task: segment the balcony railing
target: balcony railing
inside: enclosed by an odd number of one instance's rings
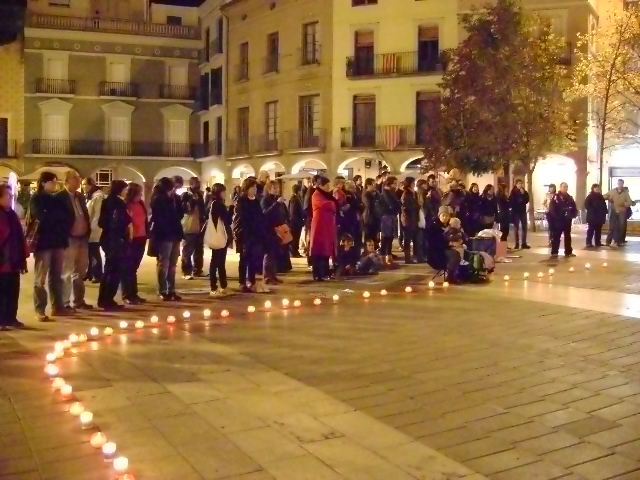
[[[300,50],[300,65],[311,65],[320,64],[320,59],[321,47],[319,43],[308,46]]]
[[[240,139],[230,139],[226,141],[225,154],[227,156],[246,156],[250,155],[250,143],[249,138],[242,138]]]
[[[99,89],[99,96],[121,97],[125,97],[138,98],[138,85],[134,83],[122,82],[100,82]]]
[[[195,97],[196,90],[195,88],[187,85],[170,85],[164,84],[160,86],[160,98],[166,99],[183,100],[195,100],[196,96]]]
[[[76,17],[36,14],[28,14],[26,23],[28,27],[64,30],[87,31],[150,36],[189,39],[200,39],[200,31],[198,27],[192,26],[160,24],[117,19]]]
[[[264,74],[271,73],[275,73],[279,72],[279,55],[274,54],[272,55],[268,55],[264,60]]]
[[[236,65],[235,80],[238,81],[245,81],[249,79],[249,63],[247,62],[248,63],[243,63]]]
[[[40,93],[60,95],[68,95],[75,94],[76,88],[76,84],[75,80],[44,78],[37,78],[35,85],[35,92]]]
[[[17,140],[7,139],[3,141],[5,142],[0,141],[0,158],[17,158]]]
[[[194,157],[193,145],[187,143],[141,142],[90,140],[37,139],[33,139],[32,145],[32,154],[65,155],[96,155],[121,156],[166,157]]]
[[[395,150],[399,150],[411,148],[417,148],[420,143],[416,137],[416,127],[412,125],[386,125],[373,128],[359,128],[356,130],[350,127],[341,128],[341,148],[346,149],[358,149]]]
[[[326,138],[324,129],[306,129],[304,130],[297,130],[285,132],[283,133],[284,145],[285,150],[289,151],[302,150],[320,150],[325,148],[325,144]]]
[[[217,156],[222,155],[222,142],[219,140],[214,140],[209,142],[200,144],[194,145],[194,157],[201,158],[211,156]]]
[[[443,71],[442,64],[437,60],[420,58],[417,52],[400,52],[369,55],[363,55],[347,57],[346,62],[346,75],[350,78],[386,76],[419,75],[436,74]]]
[[[253,153],[268,153],[277,152],[281,150],[282,142],[279,137],[281,136],[278,134],[274,135],[259,135],[252,138],[250,144],[252,154]]]

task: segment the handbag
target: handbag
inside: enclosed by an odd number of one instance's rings
[[[218,250],[226,247],[228,242],[227,233],[223,223],[222,219],[218,219],[218,226],[215,225],[210,215],[209,214],[204,234],[203,243],[209,248],[213,250]]]
[[[39,229],[40,223],[38,219],[33,219],[29,210],[26,221],[27,225],[25,233],[25,240],[27,248],[27,254],[35,253],[38,245],[39,236],[40,234]]]
[[[159,257],[158,256],[158,245],[154,235],[153,234],[154,227],[154,223],[152,222],[149,229],[149,238],[147,248],[147,256],[155,258]]]
[[[275,227],[274,226],[274,230],[279,239],[281,245],[287,245],[293,241],[293,237],[290,230],[289,226],[286,224],[282,224]]]

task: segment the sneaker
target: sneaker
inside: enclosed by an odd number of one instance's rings
[[[40,322],[53,322],[53,320],[45,314],[43,313],[36,313],[36,320]]]
[[[69,308],[59,308],[57,309],[53,309],[52,311],[52,315],[61,317],[72,316],[75,312],[73,311]]]
[[[227,294],[227,293],[226,289],[222,288],[219,288],[218,291],[220,296],[226,296]]]
[[[185,280],[193,280],[194,278],[194,276],[192,275],[183,275],[183,277],[181,277]]]
[[[75,304],[74,309],[79,310],[92,310],[94,307],[92,305],[85,303],[87,302],[83,302],[79,304]]]
[[[523,244],[522,247],[522,249],[531,249],[531,247],[527,244]]]
[[[210,291],[210,297],[214,297],[218,298],[222,296],[219,289],[215,289],[215,290]]]
[[[160,294],[161,301],[168,302],[173,300],[172,296],[169,294]]]
[[[568,258],[575,257],[577,256],[573,253],[567,253],[569,254],[565,254],[565,258]]]
[[[127,298],[123,298],[124,303],[128,305],[138,305],[142,303],[137,298],[133,297],[129,298],[128,296]]]
[[[125,309],[125,306],[117,303],[115,302],[108,302],[103,304],[99,303],[98,307],[103,309],[103,311],[108,312],[117,311],[121,311]]]
[[[174,292],[175,293],[171,293],[170,296],[172,301],[182,301],[182,297],[178,295]]]

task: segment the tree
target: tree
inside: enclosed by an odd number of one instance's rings
[[[640,109],[640,61],[640,10],[632,7],[621,13],[613,13],[606,24],[600,26],[590,33],[582,35],[579,41],[571,88],[567,92],[568,98],[586,100],[590,102],[591,117],[590,122],[597,139],[596,159],[599,167],[599,184],[603,181],[604,154],[606,149],[628,136],[638,133],[638,126],[634,124],[634,118]]]
[[[463,16],[461,22],[469,36],[449,52],[450,60],[441,85],[443,93],[441,130],[430,137],[425,151],[446,153],[451,164],[463,171],[478,174],[502,170],[507,171],[516,164],[524,168],[530,185],[538,159],[569,144],[569,106],[562,94],[563,86],[567,81],[567,68],[563,59],[566,54],[566,43],[552,34],[549,20],[528,13],[514,0],[499,0],[494,4]]]

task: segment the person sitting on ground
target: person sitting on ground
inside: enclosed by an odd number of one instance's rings
[[[356,266],[356,269],[359,274],[368,275],[372,275],[376,274],[385,267],[384,259],[376,250],[375,240],[371,239],[366,239],[365,244],[365,249],[361,257]]]
[[[465,244],[468,238],[462,229],[461,222],[459,218],[454,217],[450,219],[448,227],[445,229],[444,234],[450,248],[451,248],[458,252],[461,258],[464,256]]]
[[[349,234],[343,234],[341,237],[336,260],[336,276],[340,277],[354,275],[356,272],[356,267],[359,257],[359,252],[355,245],[353,237]]]
[[[449,207],[445,206],[441,206],[438,211],[438,216],[427,226],[426,233],[428,247],[427,252],[427,260],[429,265],[433,268],[439,270],[445,270],[447,274],[447,278],[450,283],[458,283],[458,268],[462,259],[458,251],[450,248],[448,241],[445,237],[444,232],[448,225],[451,219],[451,211]]]

